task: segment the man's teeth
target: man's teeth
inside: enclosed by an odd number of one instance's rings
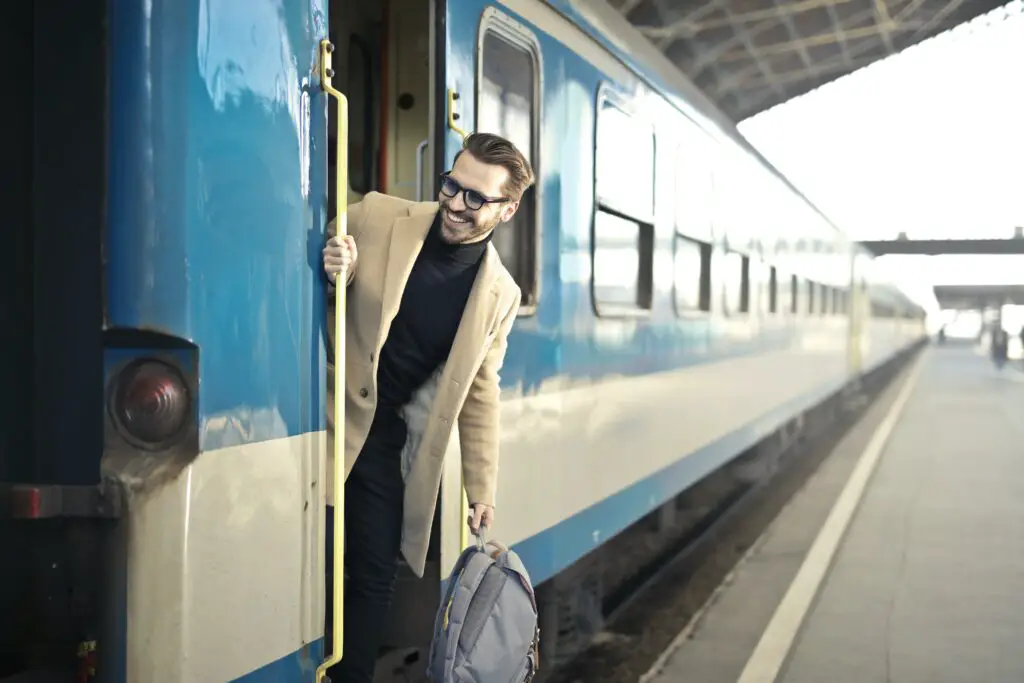
[[[459,217],[454,214],[449,210],[446,210],[446,214],[449,219],[454,222],[459,223],[464,223],[468,222],[467,220]]]

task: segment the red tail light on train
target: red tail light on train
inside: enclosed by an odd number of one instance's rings
[[[191,396],[183,377],[173,366],[158,360],[147,359],[131,364],[123,370],[117,380],[111,407],[114,419],[120,429],[138,445],[150,448],[162,447],[180,435],[187,423],[191,410]]]

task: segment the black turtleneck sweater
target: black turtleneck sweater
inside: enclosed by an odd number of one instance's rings
[[[400,451],[405,442],[406,430],[397,410],[410,401],[413,394],[448,357],[471,289],[490,238],[477,243],[453,245],[445,243],[440,236],[440,212],[434,221],[411,271],[403,293],[399,309],[380,354],[377,374],[378,394],[377,408],[371,434],[378,440],[383,440]]]

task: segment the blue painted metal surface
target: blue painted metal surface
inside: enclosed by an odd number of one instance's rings
[[[111,5],[112,76],[107,251],[107,326],[155,330],[189,340],[200,348],[202,445],[205,449],[320,430],[324,425],[323,291],[319,262],[326,208],[325,101],[314,76],[320,38],[326,35],[326,2],[290,0],[155,0],[151,2],[116,2]]]
[[[108,217],[105,248],[106,327],[155,331],[191,342],[198,348],[200,391],[198,400],[202,450],[323,430],[325,426],[324,296],[320,261],[326,206],[326,101],[316,78],[320,39],[327,35],[327,0],[121,0],[109,4],[110,70]],[[311,681],[324,651],[320,640],[243,678],[250,681]],[[108,650],[112,681],[128,680],[124,641]],[[146,351],[108,351],[106,366]],[[122,628],[128,627],[123,595],[116,608]]]
[[[317,667],[324,659],[324,643],[322,639],[318,639],[299,650],[291,653],[232,681],[231,683],[310,683],[314,681]]]

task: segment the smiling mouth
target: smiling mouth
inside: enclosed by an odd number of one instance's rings
[[[461,224],[465,224],[469,223],[469,219],[462,218],[445,208],[445,215],[447,219],[454,223]]]

